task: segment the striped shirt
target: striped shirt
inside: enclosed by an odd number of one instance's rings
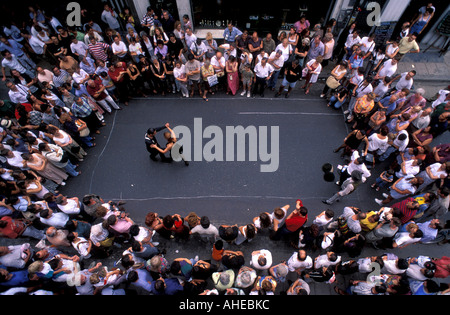
[[[98,42],[95,44],[91,44],[91,42],[88,46],[88,49],[90,53],[94,59],[99,59],[105,62],[108,60],[108,56],[106,52],[106,50],[110,48],[109,44]]]
[[[150,27],[154,25],[154,18],[152,13],[152,15],[146,14],[143,18],[142,22],[141,20],[141,25],[144,26],[148,26]]]
[[[72,78],[70,74],[69,73],[62,69],[60,69],[60,73],[61,72],[59,76],[55,75],[53,77],[53,82],[55,86],[56,87],[60,87],[65,83],[70,83],[72,82]]]

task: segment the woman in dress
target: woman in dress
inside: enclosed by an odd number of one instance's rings
[[[81,162],[87,154],[79,144],[75,141],[73,139],[69,134],[62,130],[54,126],[48,126],[45,134],[48,138],[52,139],[54,143],[62,148],[62,149]]]
[[[169,123],[164,126],[170,131],[164,133],[164,137],[167,141],[166,148],[164,149],[159,148],[157,145],[151,145],[151,148],[158,150],[160,153],[165,154],[168,152],[170,153],[170,159],[171,161],[173,157],[172,154],[172,149],[174,149],[174,147],[177,141],[176,135],[172,129],[171,129]],[[187,167],[189,163],[189,162],[185,160],[185,159],[182,154],[182,147],[181,147],[178,152],[179,153],[181,158],[184,162]]]
[[[160,94],[164,96],[167,89],[166,78],[165,71],[161,61],[157,58],[153,58],[151,66],[151,70],[153,75],[153,84],[157,93],[162,93]]]
[[[307,73],[305,77],[305,83],[302,89],[305,89],[305,94],[309,94],[311,85],[315,83],[316,83],[319,76],[322,70],[322,66],[321,63],[324,59],[320,56],[319,56],[315,59],[313,59],[309,61],[306,65],[307,71]]]
[[[25,162],[25,166],[28,167],[40,175],[45,178],[53,181],[59,185],[65,185],[64,181],[68,179],[68,174],[63,170],[55,166],[51,163],[42,155],[38,153],[34,153],[30,154],[29,153],[25,153],[21,155]]]
[[[234,56],[230,56],[227,62],[226,62],[227,82],[227,94],[231,94],[230,93],[234,96],[237,92],[239,88],[239,81],[238,64],[237,60]]]
[[[416,33],[420,35],[427,26],[433,15],[433,9],[429,8],[428,7],[424,13],[419,15],[411,24],[410,30],[410,34],[412,34]]]
[[[344,140],[343,144],[332,152],[337,153],[342,149],[344,149],[342,156],[349,156],[354,152],[352,151],[358,150],[359,147],[363,141],[365,142],[366,146],[366,151],[369,145],[369,141],[364,131],[362,130],[355,130],[350,133],[347,136]]]

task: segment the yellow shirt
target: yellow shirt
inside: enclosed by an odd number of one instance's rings
[[[362,230],[367,232],[372,230],[378,225],[378,221],[377,221],[373,223],[369,222],[369,217],[370,217],[377,214],[377,212],[373,211],[372,211],[368,213],[365,219],[360,220],[360,223]]]

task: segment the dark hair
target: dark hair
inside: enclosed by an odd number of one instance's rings
[[[207,216],[203,216],[202,218],[201,216],[200,225],[205,229],[209,228],[210,225],[210,221],[208,217]]]
[[[181,265],[179,261],[173,261],[171,265],[170,266],[170,273],[174,275],[179,275],[181,271]]]
[[[154,288],[158,293],[163,293],[165,289],[165,284],[163,280],[159,279],[155,281]]]
[[[308,213],[308,209],[305,207],[301,207],[299,212],[301,212],[299,213],[303,216],[306,216]]]
[[[139,233],[140,229],[139,225],[135,224],[130,227],[129,234],[132,236],[137,236]]]
[[[126,269],[128,269],[133,266],[135,262],[133,260],[131,255],[130,254],[122,256],[121,261],[122,266]]]
[[[259,217],[262,229],[263,228],[267,228],[271,226],[271,220],[269,216],[266,212],[262,212]]]
[[[164,227],[168,229],[172,228],[172,227],[174,224],[174,220],[172,216],[170,215],[166,215],[163,219],[163,223]]]
[[[75,239],[76,238],[73,232],[71,232],[66,236],[68,237],[66,237],[68,241],[72,243]]]
[[[398,261],[397,265],[399,269],[404,270],[406,270],[409,266],[409,262],[408,260],[403,258],[399,258]]]
[[[127,276],[127,281],[130,283],[136,282],[139,278],[138,273],[134,270],[133,270],[129,272]]]
[[[219,240],[216,241],[214,245],[216,250],[222,250],[223,248],[223,241],[219,239]]]

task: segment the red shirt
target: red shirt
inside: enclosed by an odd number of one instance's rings
[[[126,64],[123,62],[121,62],[119,67],[115,66],[114,69],[114,71],[109,70],[108,73],[111,78],[115,83],[118,82],[123,82],[124,78],[124,75],[119,81],[118,78],[121,72],[125,72],[127,71]]]
[[[8,216],[5,216],[1,218],[2,221],[6,221],[8,222],[5,228],[0,228],[0,234],[4,237],[11,239],[15,239],[17,238],[25,231],[26,227],[25,223],[23,221],[15,220]]]
[[[404,224],[410,221],[416,215],[417,211],[417,209],[410,209],[405,205],[409,202],[414,201],[414,198],[410,197],[400,202],[394,204],[392,207],[400,210],[403,216],[400,219],[402,224]]]
[[[89,84],[85,86],[88,92],[95,100],[99,101],[104,100],[107,96],[107,94],[103,91],[99,96],[95,97],[94,96],[103,86],[103,84],[97,80],[95,80],[95,86],[93,87],[92,88]]]
[[[304,225],[307,221],[307,216],[303,217],[298,213],[291,215],[291,218],[285,220],[286,227],[289,231],[294,232],[296,231]]]

